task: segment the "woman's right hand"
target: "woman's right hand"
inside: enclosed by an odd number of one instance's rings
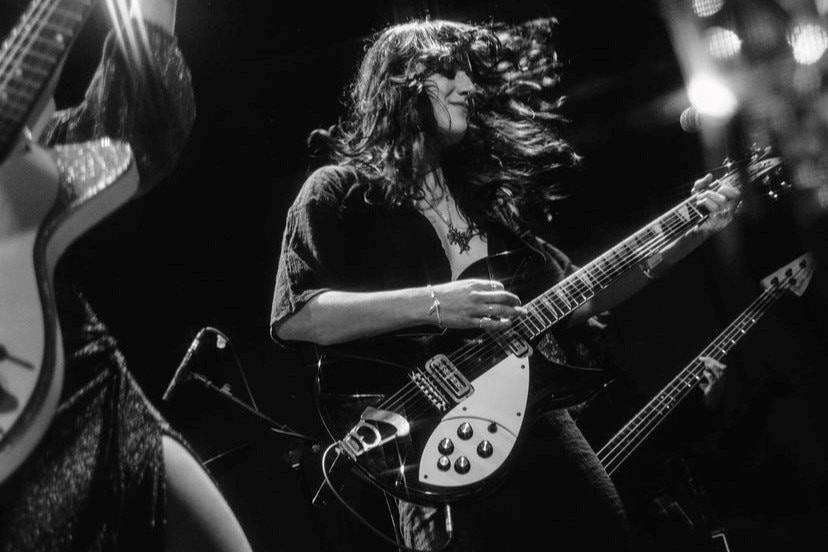
[[[517,296],[505,290],[501,282],[478,279],[465,279],[433,286],[434,295],[440,304],[440,320],[445,328],[466,329],[476,328],[489,330],[504,329],[510,327],[514,319],[525,315],[527,311]],[[430,322],[437,323],[437,317],[432,313]]]

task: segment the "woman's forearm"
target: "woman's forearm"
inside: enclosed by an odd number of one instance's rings
[[[635,267],[572,314],[570,321],[570,325],[577,325],[592,316],[609,310],[622,303],[646,286],[653,279],[664,273],[688,255],[699,246],[712,234],[708,231],[696,227],[683,237],[664,249],[658,256],[659,261],[644,267]]]
[[[341,343],[364,337],[369,337],[435,321],[429,314],[431,298],[427,288],[409,288],[399,290],[361,293],[334,291],[326,291],[312,298],[297,312],[278,325],[275,330],[278,337],[283,340],[307,341],[323,345]]]

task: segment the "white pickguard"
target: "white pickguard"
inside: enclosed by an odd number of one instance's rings
[[[431,485],[455,488],[474,484],[487,478],[501,466],[509,456],[515,444],[524,420],[529,388],[529,357],[520,358],[511,355],[471,382],[475,392],[447,413],[431,435],[424,449],[419,465],[419,481]],[[439,449],[440,442],[446,438],[450,439],[454,450],[449,454],[443,454]],[[482,441],[487,441],[491,446],[491,455],[483,458],[477,451]],[[457,431],[463,423],[468,423],[472,430],[471,435],[464,440]],[[456,469],[457,461],[462,457],[467,458],[469,468],[466,473],[461,473]],[[438,468],[441,457],[447,457],[451,464],[447,470]]]

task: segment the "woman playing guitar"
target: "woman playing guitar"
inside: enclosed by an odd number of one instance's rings
[[[427,19],[391,26],[376,34],[350,87],[349,111],[341,124],[321,133],[333,151],[333,163],[310,175],[289,211],[279,260],[270,329],[275,340],[297,344],[306,350],[361,349],[352,355],[358,365],[370,364],[364,346],[385,335],[423,334],[424,327],[449,335],[461,331],[506,332],[527,316],[523,297],[490,275],[467,276],[466,270],[521,248],[546,277],[543,288],[569,276],[575,270],[565,254],[541,237],[554,199],[560,196],[563,175],[580,160],[560,134],[554,85],[558,80],[552,21],[533,21],[513,28],[468,25]],[[459,502],[454,509],[453,534],[438,509],[422,498],[399,501],[402,542],[408,549],[441,550],[453,536],[453,550],[531,550],[543,543],[553,550],[628,550],[629,536],[617,492],[568,414],[564,410],[550,413],[527,430],[526,445],[505,485],[475,501]],[[654,262],[632,270],[569,317],[568,325],[579,326],[642,288],[652,274],[679,260],[727,221],[740,193],[732,186],[709,190],[710,177],[695,182],[696,206],[712,215],[659,254],[662,266]],[[507,431],[493,421],[480,427],[480,447],[455,459],[452,450],[472,437],[471,425],[463,424],[440,442],[427,478],[460,478],[493,454],[491,442]],[[472,389],[448,363],[433,356],[431,367],[412,375],[407,389],[387,400],[425,395],[423,410],[444,408],[442,397],[465,398]],[[352,457],[365,452],[358,445],[385,442],[378,430],[373,437],[371,422],[392,427],[401,442],[416,430],[403,416],[382,407],[365,410],[365,434],[351,433]],[[389,346],[371,374],[374,381],[419,363],[417,358],[396,360],[402,346]],[[407,494],[406,482],[418,483],[416,469],[396,477],[405,467],[381,471],[399,482],[398,496]],[[346,383],[357,374],[337,365],[324,375]],[[428,340],[411,340],[410,351],[426,348]],[[403,463],[418,460],[401,453]],[[551,337],[544,348],[557,349]],[[470,396],[480,398],[482,384]],[[511,378],[503,378],[503,388],[512,384]],[[496,408],[497,389],[490,404]]]

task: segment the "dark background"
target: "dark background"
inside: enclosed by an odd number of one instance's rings
[[[654,4],[619,0],[613,2],[565,1],[504,2],[476,1],[331,3],[211,0],[179,0],[177,34],[192,73],[199,117],[175,174],[149,195],[123,208],[73,246],[96,254],[81,287],[120,342],[130,366],[151,401],[171,418],[204,458],[247,444],[210,467],[257,545],[270,549],[311,550],[339,540],[356,548],[370,547],[376,540],[329,513],[310,510],[308,488],[315,489],[317,461],[298,440],[272,435],[221,396],[189,383],[171,403],[160,398],[199,329],[211,325],[230,338],[230,349],[219,350],[202,342],[189,365],[220,383],[230,382],[233,395],[248,401],[238,373],[246,374],[256,403],[269,418],[321,439],[309,391],[310,371],[290,352],[270,342],[267,331],[274,274],[285,213],[309,169],[321,162],[310,157],[305,138],[312,129],[331,125],[342,113],[342,92],[360,56],[366,38],[386,25],[420,15],[482,23],[491,19],[513,22],[551,14],[560,20],[559,49],[565,72],[560,91],[568,96],[569,138],[584,157],[586,168],[556,222],[562,246],[576,262],[585,263],[686,196],[694,179],[711,170],[698,136],[681,131],[678,114],[687,106],[683,76],[665,25]],[[824,537],[826,454],[824,347],[824,296],[819,278],[801,299],[783,299],[727,358],[729,373],[720,419],[725,429],[699,470],[713,506],[710,515],[726,527],[734,552]],[[597,401],[584,420],[584,430],[597,447],[652,393],[718,334],[759,293],[758,280],[803,252],[803,240],[783,203],[769,206],[759,203],[663,278],[616,310],[615,353],[619,365],[632,383],[611,400]],[[60,108],[78,102],[99,59],[101,44],[110,23],[100,6],[73,47],[55,97]],[[11,23],[25,1],[15,0],[3,6],[3,20]],[[364,510],[370,513],[382,499],[367,492]],[[387,514],[374,517],[383,531],[391,531]],[[288,467],[301,457],[300,470]]]

